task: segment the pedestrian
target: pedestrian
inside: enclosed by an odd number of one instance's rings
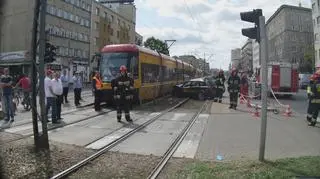
[[[18,82],[15,86],[16,89],[19,86],[21,86],[23,93],[24,97],[22,103],[22,105],[27,104],[31,105],[31,101],[27,101],[30,99],[31,85],[31,83],[29,77],[27,75],[23,74],[22,75],[22,76]]]
[[[309,103],[307,111],[307,117],[308,125],[311,126],[315,126],[317,122],[317,119],[320,108],[320,71],[319,69],[316,73],[311,76],[309,84],[307,88],[307,94],[309,99]]]
[[[120,68],[120,76],[115,79],[112,83],[112,88],[114,92],[114,97],[117,107],[117,122],[121,122],[122,111],[124,110],[125,113],[125,117],[128,122],[132,122],[132,120],[130,116],[130,112],[129,110],[131,102],[133,98],[134,82],[134,80],[128,76],[127,70],[126,66],[122,65]]]
[[[55,74],[54,72],[54,77],[51,82],[52,82],[52,87],[54,95],[56,95],[56,105],[57,113],[56,111],[57,116],[57,120],[60,120],[64,118],[61,118],[61,105],[63,101],[63,86],[60,78],[60,74],[61,73],[57,72]]]
[[[222,99],[224,91],[225,91],[225,85],[224,87],[225,80],[224,71],[222,70],[221,69],[216,77],[216,81],[215,81],[217,88],[216,94],[214,100],[214,102],[217,102],[222,103]]]
[[[68,98],[67,100],[69,89],[69,78],[67,74],[67,70],[63,70],[63,76],[62,74],[61,79],[63,87],[63,94],[65,102],[65,103],[69,103]]]
[[[52,72],[49,68],[46,73],[46,76],[44,80],[44,84],[46,100],[46,114],[47,122],[50,122],[50,120],[48,120],[48,114],[50,107],[52,112],[51,118],[52,118],[52,124],[59,123],[57,120],[57,111],[56,98],[57,98],[53,91],[52,76],[53,78],[53,70]]]
[[[94,77],[93,78],[92,82],[94,94],[94,105],[95,111],[101,111],[101,106],[100,106],[102,94],[101,88],[102,90],[102,81],[100,75],[100,73],[98,72],[96,72]]]
[[[76,72],[73,78],[74,88],[74,98],[75,106],[80,106],[81,104],[80,105],[81,93],[82,85],[82,81],[80,77],[78,72]]]
[[[5,117],[5,123],[12,122],[14,121],[13,102],[12,104],[13,96],[13,91],[12,84],[13,80],[12,76],[9,75],[9,69],[7,68],[5,68],[3,72],[4,73],[1,77],[0,79],[2,90],[2,95],[3,105],[2,109],[4,109]],[[10,119],[11,116],[11,121]]]
[[[230,105],[229,109],[233,109],[232,108],[236,110],[238,99],[239,92],[240,88],[240,79],[238,75],[237,76],[237,71],[234,67],[232,70],[231,76],[228,79],[228,90],[230,98]]]

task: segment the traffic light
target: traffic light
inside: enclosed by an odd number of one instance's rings
[[[44,63],[51,63],[56,60],[55,58],[56,54],[55,50],[57,49],[55,46],[47,42],[46,45],[45,54]]]
[[[259,21],[259,17],[262,16],[262,10],[260,9],[254,9],[256,10],[245,12],[241,12],[240,15],[242,21],[251,22],[255,23],[255,27],[251,28],[248,28],[242,29],[242,35],[243,35],[251,39],[256,39],[260,44],[260,38]]]

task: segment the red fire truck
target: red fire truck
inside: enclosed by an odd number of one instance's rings
[[[294,95],[298,93],[299,85],[299,79],[298,66],[289,63],[285,63],[281,62],[281,63],[277,62],[273,62],[268,64],[268,81],[269,95],[272,96],[270,88],[275,94],[276,95],[284,95],[289,96]],[[259,86],[261,86],[261,76],[259,73],[256,77]]]

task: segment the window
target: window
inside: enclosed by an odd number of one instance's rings
[[[318,41],[318,33],[316,33],[314,37],[314,41]]]
[[[114,32],[113,28],[110,28],[110,35],[112,35],[113,37]]]
[[[80,21],[80,25],[83,25],[84,27],[85,23],[85,20],[81,18]]]
[[[47,13],[51,13],[51,12],[50,9],[51,11],[51,6],[49,5],[47,5],[47,10],[46,8]]]
[[[73,56],[74,54],[74,49],[73,48],[69,48],[69,56]]]
[[[72,14],[70,14],[70,20],[73,21],[74,21],[74,15]]]
[[[104,13],[104,18],[107,19],[108,17],[108,15],[105,11]]]
[[[75,4],[75,0],[70,0],[71,4]]]
[[[81,57],[82,52],[81,51],[79,48],[77,51],[77,57]]]
[[[96,8],[95,13],[98,17],[99,15],[99,10],[100,12],[99,8]]]
[[[320,0],[317,0],[318,6],[319,8],[320,4]]]
[[[64,50],[64,55],[67,56],[68,56],[68,50],[67,46]]]
[[[120,34],[118,30],[117,33],[117,38],[119,38]]]
[[[90,21],[89,20],[85,20],[85,25],[86,27],[90,27]]]
[[[81,40],[83,40],[83,34],[81,33],[78,34],[78,39]]]
[[[159,80],[159,66],[157,65],[152,64],[148,64],[142,63],[141,66],[141,73],[142,83],[150,83],[155,82]]]
[[[114,22],[114,17],[115,16],[111,15],[111,22]]]
[[[79,15],[78,17],[76,14],[75,19],[76,24],[77,23],[80,23]]]
[[[320,16],[318,16],[317,19],[317,24],[320,24]]]
[[[64,19],[69,19],[68,16],[70,15],[65,11],[63,11],[63,15]]]
[[[86,35],[84,35],[84,41],[88,42],[86,41],[88,41],[88,36]]]
[[[57,10],[57,14],[59,17],[63,17],[63,13],[61,9],[59,9]]]
[[[86,5],[84,1],[81,3],[81,7],[84,9],[86,9]]]
[[[120,19],[117,19],[117,24],[120,25]]]
[[[80,3],[79,0],[75,0],[75,2],[76,6],[80,7]]]
[[[91,5],[89,4],[87,4],[87,11],[91,12]]]
[[[99,22],[95,22],[95,29],[98,30],[99,28]]]

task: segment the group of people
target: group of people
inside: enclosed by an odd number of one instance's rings
[[[44,80],[44,88],[46,100],[46,114],[48,115],[49,110],[51,107],[51,112],[52,112],[51,116],[53,125],[54,124],[56,124],[60,123],[61,119],[63,119],[61,116],[61,105],[65,103],[69,103],[68,99],[67,99],[69,88],[69,81],[66,70],[63,71],[63,75],[61,77],[59,72],[55,72],[49,69],[46,72],[46,76]],[[74,98],[75,106],[80,106],[81,94],[83,84],[80,75],[76,72],[73,78],[72,77],[72,81],[74,85]],[[49,118],[46,122],[50,122]]]
[[[12,76],[8,74],[10,73],[8,68],[3,68],[3,73],[0,78],[1,98],[2,107],[2,111],[4,115],[4,119],[5,123],[12,122],[14,121],[15,111],[16,106],[13,102],[14,89],[18,88],[22,90],[23,94],[24,98],[23,96],[22,104],[27,103],[26,99],[29,99],[29,97],[31,89],[31,82],[28,76],[24,74],[23,73],[16,84],[14,84],[14,80]]]
[[[233,68],[229,77],[227,81],[228,87],[227,89],[229,93],[230,103],[229,109],[236,109],[238,101],[239,92],[242,92],[246,91],[248,82],[247,83],[246,77],[244,74],[240,80],[240,77],[238,75],[238,71],[234,68]],[[216,79],[215,81],[217,88],[216,95],[214,98],[214,102],[218,102],[221,103],[222,101],[223,94],[225,91],[225,78],[223,70],[220,70],[218,74],[215,78]]]
[[[126,121],[131,122],[132,122],[132,120],[130,116],[130,109],[134,91],[134,80],[130,77],[129,77],[126,66],[122,65],[119,70],[120,74],[119,76],[111,81],[111,83],[113,94],[114,100],[117,107],[117,122],[121,122],[122,115],[122,111],[124,111]],[[102,92],[101,91],[102,87],[103,87],[101,78],[99,72],[95,72],[92,83],[95,99],[94,106],[96,111],[100,111],[101,109],[100,104],[102,96]]]

